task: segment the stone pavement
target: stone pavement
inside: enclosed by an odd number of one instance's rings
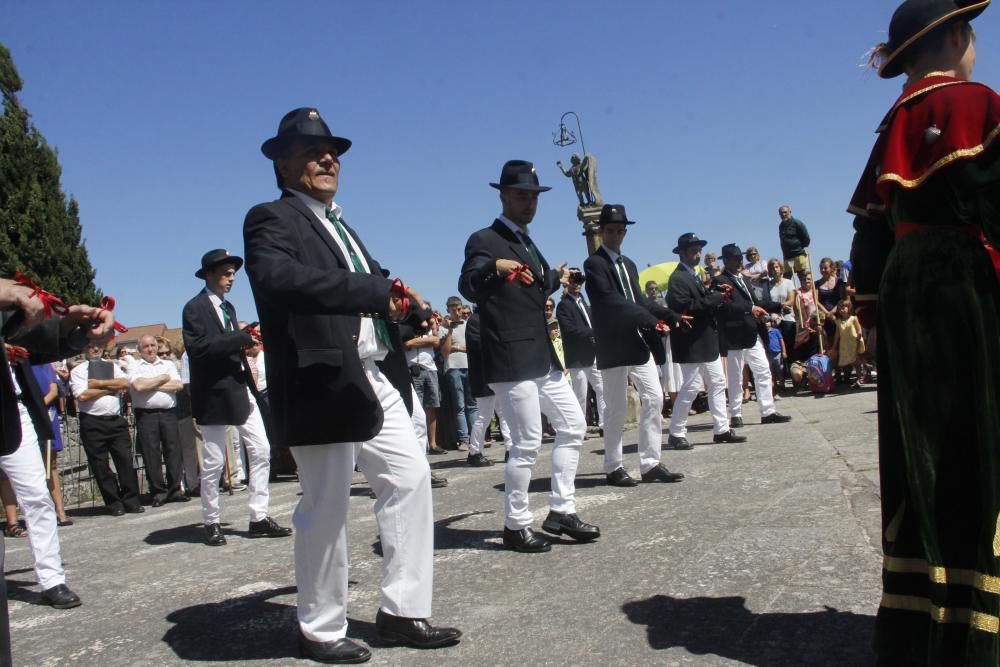
[[[352,490],[350,635],[372,646],[375,665],[874,665],[869,645],[881,585],[874,390],[860,390],[816,398],[803,393],[780,401],[778,409],[795,417],[791,424],[760,426],[756,402],[745,405],[745,445],[712,445],[707,415],[694,416],[689,439],[698,446],[690,452],[664,451],[665,464],[688,475],[683,483],[620,489],[604,485],[600,439],[585,441],[577,483],[580,517],[601,527],[604,536],[592,544],[557,542],[549,554],[525,555],[501,550],[503,466],[469,469],[458,452],[431,461],[451,484],[436,491],[435,622],[460,626],[466,634],[460,645],[430,652],[384,645],[374,636],[373,621],[379,599],[380,559],[375,552],[377,534],[366,483],[359,474]],[[75,513],[76,525],[59,531],[70,585],[85,600],[82,607],[62,612],[40,605],[26,541],[7,539],[7,569],[14,658],[17,666],[100,665],[104,667],[212,662],[253,665],[313,664],[297,660],[292,539],[247,540],[245,494],[222,498],[229,545],[214,549],[201,545],[200,503],[175,504],[116,519],[97,511]],[[545,515],[550,448],[544,445],[531,489],[537,528]],[[272,485],[271,513],[283,524],[290,524],[298,487],[294,481]],[[626,466],[634,475],[638,466],[634,431],[626,434]],[[502,446],[494,445],[487,453],[502,460]]]

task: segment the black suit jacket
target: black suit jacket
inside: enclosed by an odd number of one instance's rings
[[[707,289],[699,277],[686,267],[679,265],[671,275],[668,284],[667,305],[678,314],[693,316],[689,327],[676,327],[669,336],[674,363],[701,363],[716,360],[720,355],[720,346],[716,318],[716,314],[723,302],[723,295]]]
[[[587,278],[585,286],[593,308],[597,364],[600,369],[641,365],[647,362],[652,351],[656,364],[665,363],[665,349],[662,337],[654,330],[659,320],[663,320],[674,328],[678,321],[677,315],[670,309],[648,299],[640,288],[637,267],[629,258],[622,256],[634,300],[626,298],[615,264],[606,250],[602,247],[585,261],[584,268]]]
[[[6,361],[6,342],[26,347],[30,353],[30,363],[37,364],[59,360],[79,353],[86,345],[86,335],[77,329],[68,337],[60,336],[60,321],[58,317],[50,319],[29,330],[20,327],[21,318],[16,311],[0,312],[0,437],[0,455],[11,454],[18,449],[22,436],[19,411],[10,369]],[[51,423],[33,374],[26,363],[14,364],[23,400],[41,439],[52,439]]]
[[[722,345],[728,350],[748,349],[755,345],[760,335],[761,324],[752,313],[752,308],[755,304],[770,312],[780,312],[781,306],[770,301],[759,303],[753,298],[747,279],[742,279],[748,290],[744,291],[733,277],[724,271],[712,279],[712,285],[728,285],[732,287],[731,298],[719,308],[717,315]]]
[[[486,383],[522,381],[542,377],[552,368],[562,368],[551,344],[544,311],[546,298],[560,287],[558,272],[550,268],[541,253],[542,273],[528,286],[518,280],[508,281],[498,276],[494,267],[497,259],[508,259],[531,265],[529,254],[519,238],[499,219],[490,226],[471,235],[466,244],[465,257],[458,286],[461,294],[477,305],[480,316],[482,355]]]
[[[596,345],[594,331],[572,296],[565,294],[557,306],[556,313],[560,331],[563,342],[564,356],[567,368],[587,368],[593,365],[596,357]],[[593,316],[589,306],[585,305],[592,320]]]
[[[226,332],[207,293],[203,290],[185,305],[182,318],[184,343],[189,356],[190,381],[193,417],[202,425],[240,425],[245,423],[252,410],[246,388],[256,392],[244,350],[253,343],[250,333],[244,330]],[[229,315],[234,324],[237,320],[235,308],[227,301]]]
[[[246,267],[262,327],[272,424],[278,441],[293,446],[366,441],[380,433],[385,415],[366,375],[356,347],[363,315],[383,319],[387,314],[391,283],[351,227],[344,225],[358,245],[371,273],[354,272],[349,260],[307,205],[295,196],[287,192],[279,200],[254,206],[247,214],[244,229]],[[397,325],[388,326],[394,350],[378,365],[408,404],[411,388]]]
[[[482,354],[480,320],[478,312],[474,312],[466,323],[466,345],[468,365],[468,374],[472,395],[477,398],[484,398],[494,394],[487,384],[484,374],[484,365]]]

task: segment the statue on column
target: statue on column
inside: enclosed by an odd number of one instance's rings
[[[563,175],[571,179],[578,198],[580,207],[603,206],[603,200],[597,185],[597,160],[592,154],[586,154],[582,160],[578,154],[574,153],[571,157],[571,167],[567,171],[560,160],[556,163]]]

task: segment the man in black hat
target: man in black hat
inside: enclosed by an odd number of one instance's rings
[[[353,472],[357,464],[377,497],[374,507],[384,552],[381,604],[375,618],[375,632],[384,640],[426,649],[453,644],[462,636],[458,629],[430,626],[433,585],[433,510],[430,469],[408,413],[413,392],[397,325],[410,308],[427,308],[417,292],[387,277],[362,243],[359,234],[342,220],[343,210],[333,199],[339,187],[340,159],[352,142],[333,135],[315,108],[299,108],[284,115],[277,134],[262,145],[262,153],[272,160],[281,198],[250,209],[244,227],[248,273],[267,342],[266,346],[268,390],[276,438],[289,445],[296,461],[303,495],[295,511],[295,570],[298,593],[299,646],[302,656],[329,663],[354,663],[368,661],[371,651],[347,638],[347,517]]]
[[[528,487],[542,438],[541,413],[545,414],[557,433],[553,447],[550,511],[542,527],[551,534],[566,534],[579,541],[595,540],[601,534],[598,528],[579,519],[575,506],[575,477],[586,427],[584,415],[564,375],[549,336],[545,310],[546,300],[570,276],[565,263],[552,270],[526,231],[536,212],[539,194],[551,188],[540,186],[532,163],[514,159],[504,165],[499,183],[489,183],[501,193],[502,213],[491,226],[473,233],[468,240],[458,288],[464,297],[477,304],[481,320],[481,345],[484,374],[510,427],[513,441],[505,471],[505,522],[503,542],[508,549],[528,553],[550,551],[551,542],[531,530],[532,516],[528,502]]]
[[[193,415],[201,428],[204,442],[200,492],[207,546],[221,546],[227,543],[220,526],[219,480],[224,468],[228,426],[234,426],[247,449],[249,498],[249,537],[287,537],[293,530],[278,525],[268,514],[269,498],[270,447],[264,424],[256,399],[256,390],[245,351],[256,342],[249,330],[239,328],[234,306],[225,299],[244,260],[223,249],[216,249],[205,254],[195,275],[205,281],[205,288],[185,305],[183,312],[183,337],[189,360]]]
[[[716,317],[719,309],[730,294],[731,288],[724,284],[710,292],[695,271],[699,263],[702,248],[708,243],[690,232],[681,235],[673,252],[679,255],[679,265],[671,275],[668,283],[667,304],[675,312],[691,316],[690,327],[677,327],[669,337],[674,362],[680,364],[682,375],[682,384],[675,402],[669,428],[668,446],[677,449],[689,449],[693,446],[686,439],[686,425],[689,411],[703,380],[707,389],[709,406],[713,421],[713,443],[744,443],[747,438],[737,435],[730,427],[726,411],[726,381],[722,366]]]
[[[638,271],[634,262],[620,253],[628,226],[636,222],[627,218],[624,206],[617,204],[604,204],[598,221],[602,243],[601,247],[585,261],[584,267],[588,278],[586,288],[593,307],[597,365],[601,371],[605,390],[604,463],[607,482],[611,486],[630,487],[639,484],[624,468],[622,445],[627,406],[626,395],[628,379],[632,380],[640,395],[641,408],[638,447],[642,482],[679,482],[685,475],[669,471],[661,462],[663,389],[658,376],[657,365],[665,362],[664,342],[658,330],[684,326],[681,317],[671,310],[648,299],[639,285]]]
[[[761,340],[760,328],[764,326],[759,319],[770,313],[780,313],[782,304],[773,302],[759,303],[741,274],[743,252],[736,244],[726,244],[722,249],[723,272],[714,278],[712,283],[713,287],[728,286],[730,298],[718,311],[718,322],[722,329],[721,334],[727,353],[726,373],[728,387],[730,428],[743,427],[742,410],[742,379],[744,366],[749,366],[754,378],[762,424],[784,423],[790,421],[791,417],[777,413],[772,390],[772,380],[768,358]]]
[[[571,386],[585,415],[589,388],[593,388],[595,396],[598,428],[604,431],[605,401],[602,376],[596,365],[596,346],[590,306],[584,300],[581,292],[586,279],[583,271],[571,268],[568,282],[556,310],[560,333],[563,343],[565,365],[568,371]]]

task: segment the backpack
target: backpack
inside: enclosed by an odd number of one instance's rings
[[[806,363],[806,369],[809,388],[813,393],[829,393],[833,391],[834,387],[833,370],[828,356],[821,354],[817,354],[810,357]]]

